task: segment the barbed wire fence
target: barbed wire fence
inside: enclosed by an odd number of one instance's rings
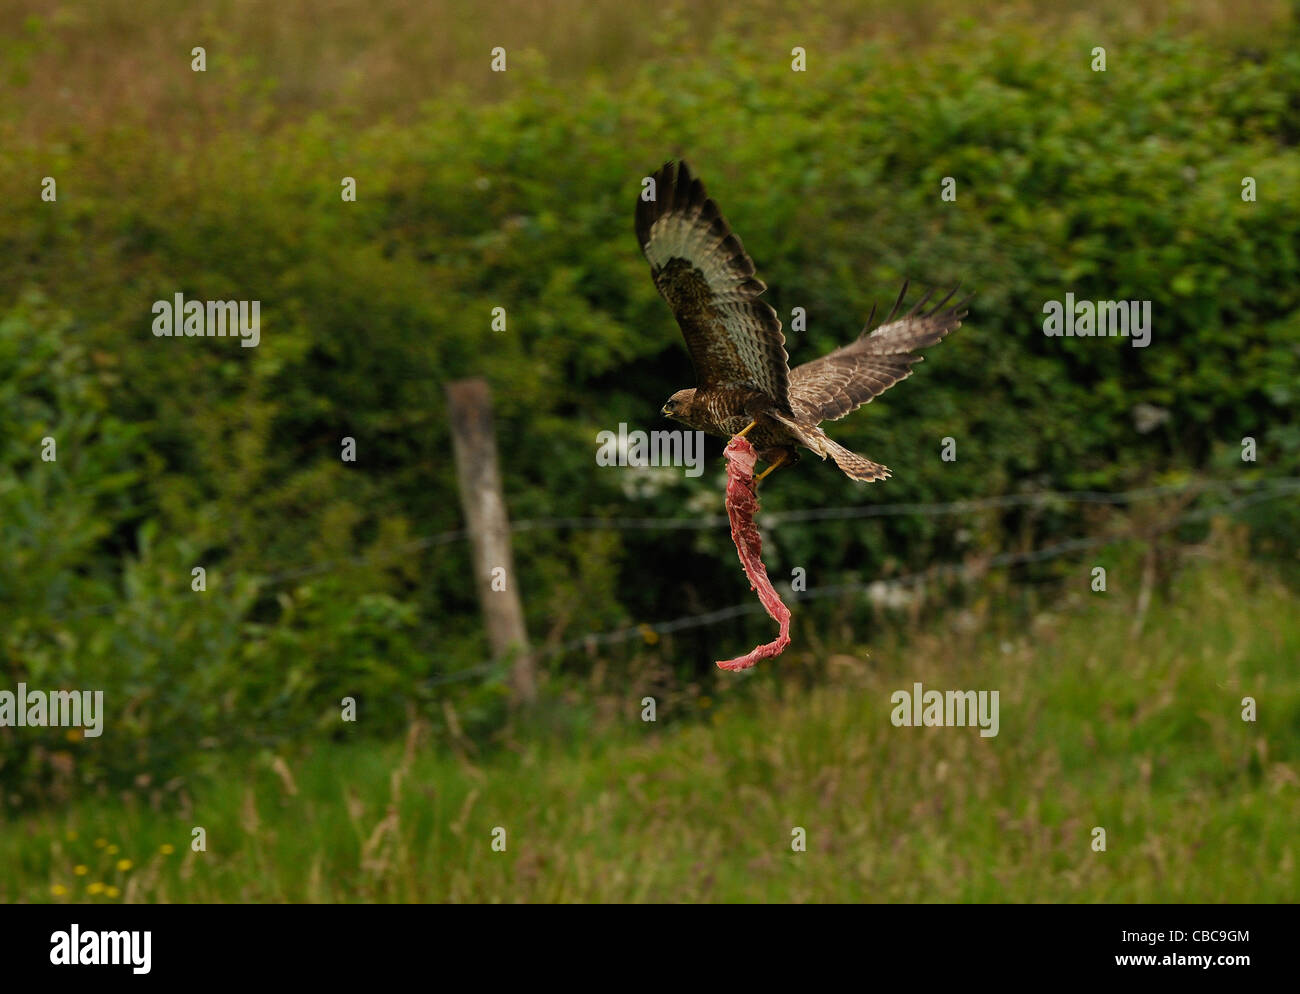
[[[1300,493],[1300,477],[1255,482],[1256,490],[1222,504],[1190,510],[1142,534],[1101,535],[1068,540],[1027,552],[1003,552],[981,559],[978,564],[948,563],[883,580],[823,585],[803,591],[782,591],[793,602],[870,592],[883,583],[893,588],[942,580],[968,581],[991,570],[1042,562],[1122,541],[1149,541],[1180,526],[1283,496]],[[928,515],[959,514],[1017,506],[1080,503],[1119,505],[1174,496],[1198,497],[1207,493],[1230,494],[1252,484],[1243,482],[1198,481],[1112,493],[1092,491],[1046,491],[952,502],[857,506],[759,514],[757,520],[762,529],[783,523],[854,519],[896,515]],[[590,633],[532,651],[538,661],[575,651],[643,639],[648,632],[660,636],[715,624],[763,611],[761,604],[752,600],[732,606],[655,623],[642,623],[600,633]],[[656,528],[690,529],[730,525],[726,516],[708,516],[691,519],[660,519],[546,518],[518,522],[511,530],[526,531],[544,527],[637,530]],[[507,668],[504,663],[489,661],[470,668],[428,679],[424,686],[433,687],[480,678],[485,680],[504,675]]]
[[[1199,481],[1118,492],[1074,491],[1044,491],[949,502],[866,505],[759,514],[757,520],[763,530],[781,524],[896,516],[961,515],[1016,506],[1091,504],[1120,505],[1183,495],[1193,499],[1212,493],[1232,497],[1228,501],[1189,510],[1142,533],[1105,534],[1066,540],[1034,550],[993,554],[972,563],[946,563],[886,579],[822,585],[802,591],[784,590],[792,603],[867,593],[883,584],[893,589],[945,580],[968,582],[986,576],[990,570],[1040,563],[1122,541],[1148,541],[1186,524],[1300,492],[1300,477],[1240,482]],[[762,606],[753,599],[727,607],[656,622],[591,633],[530,650],[535,661],[547,660],[563,654],[644,639],[649,632],[659,637],[711,625],[762,612]],[[295,567],[256,579],[259,591],[296,580],[346,569],[381,565],[385,560],[469,539],[464,528],[413,539],[382,550]],[[630,518],[557,517],[520,520],[510,530],[522,532],[544,529],[675,530],[729,527],[729,520],[720,514],[687,518]],[[269,715],[232,735],[229,744],[212,739],[210,746],[241,743],[270,746],[321,725],[319,717],[303,718],[285,725]],[[424,690],[473,681],[483,683],[508,677],[510,660],[489,660],[470,667],[419,681]],[[121,605],[100,605],[68,613],[64,618],[115,611]],[[260,725],[274,726],[274,732],[261,733]]]
[[[945,502],[857,505],[783,512],[760,512],[755,521],[764,532],[780,525],[886,517],[959,515],[1024,506],[1125,505],[1182,495],[1194,499],[1208,494],[1233,495],[1246,488],[1250,491],[1227,502],[1189,511],[1146,535],[1106,535],[1069,540],[1026,552],[1005,552],[981,559],[977,568],[963,563],[941,564],[909,574],[863,582],[833,584],[785,593],[794,602],[867,592],[884,582],[893,587],[943,579],[970,580],[975,572],[1041,562],[1126,539],[1148,539],[1186,523],[1300,492],[1300,477],[1252,481],[1196,481],[1115,492],[1093,491],[1040,491]],[[575,651],[644,638],[648,632],[661,636],[723,622],[762,611],[756,600],[655,623],[641,623],[609,631],[589,633],[530,651],[538,661]],[[376,567],[397,558],[470,539],[467,529],[454,529],[398,543],[387,548],[286,569],[255,579],[258,592],[299,580],[352,568]],[[542,517],[511,522],[512,534],[545,530],[699,530],[730,527],[725,514],[688,517]],[[490,679],[505,672],[506,664],[490,660],[482,664],[422,681],[427,688],[479,678]],[[82,607],[54,618],[57,622],[120,609],[120,604]]]

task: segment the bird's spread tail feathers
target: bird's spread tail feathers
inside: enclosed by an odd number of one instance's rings
[[[888,467],[876,463],[846,448],[826,435],[820,427],[803,425],[788,415],[777,410],[768,410],[767,414],[787,427],[799,442],[824,459],[828,457],[832,458],[843,472],[850,478],[864,482],[872,482],[889,478],[891,473]]]
[[[889,478],[892,474],[888,467],[874,462],[846,448],[828,437],[825,437],[824,443],[831,457],[848,477],[863,482],[873,482]]]

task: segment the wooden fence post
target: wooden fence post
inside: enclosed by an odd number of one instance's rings
[[[512,561],[509,524],[499,471],[490,390],[485,380],[475,378],[448,383],[446,390],[460,498],[471,541],[475,582],[492,652],[498,658],[514,653],[511,683],[515,700],[530,704],[536,697],[534,662],[529,650],[517,580]]]

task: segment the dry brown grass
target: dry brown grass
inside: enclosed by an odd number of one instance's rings
[[[220,0],[182,8],[168,0],[104,0],[88,6],[52,0],[0,0],[0,74],[11,101],[8,116],[18,136],[36,138],[103,130],[124,119],[140,120],[165,133],[201,137],[204,123],[219,116],[243,128],[264,129],[322,111],[363,119],[402,118],[430,99],[490,99],[508,92],[514,77],[488,71],[491,48],[503,45],[515,66],[560,82],[597,74],[615,83],[644,62],[687,56],[704,50],[719,36],[772,44],[774,58],[786,59],[793,44],[807,47],[814,65],[819,53],[866,42],[922,47],[932,40],[957,40],[973,26],[1005,20],[1039,25],[1045,36],[1081,22],[1097,26],[1099,44],[1113,45],[1163,26],[1242,43],[1269,33],[1288,16],[1286,0],[1099,1],[1084,11],[1058,0],[1021,0],[985,8],[947,0],[828,0],[792,8],[775,0],[728,0],[713,4],[604,0],[557,4],[526,0],[498,0],[491,4],[403,0]],[[207,50],[208,73],[190,71],[190,50],[197,45]]]

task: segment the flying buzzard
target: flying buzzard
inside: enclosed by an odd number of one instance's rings
[[[656,285],[681,326],[699,386],[674,393],[661,412],[691,428],[726,438],[748,435],[760,458],[770,465],[757,479],[798,460],[797,446],[804,446],[824,459],[829,455],[849,478],[869,482],[890,477],[889,469],[837,444],[819,426],[822,421],[839,419],[908,376],[921,357],[914,350],[935,344],[961,324],[969,297],[945,309],[956,288],[930,310],[925,309],[933,290],[895,321],[907,289],[906,282],[886,321],[873,329],[874,309],[860,338],[812,362],[790,369],[780,322],[774,309],[758,297],[766,288],[741,243],[685,162],[667,163],[654,175],[653,200],[638,199],[635,229]]]

